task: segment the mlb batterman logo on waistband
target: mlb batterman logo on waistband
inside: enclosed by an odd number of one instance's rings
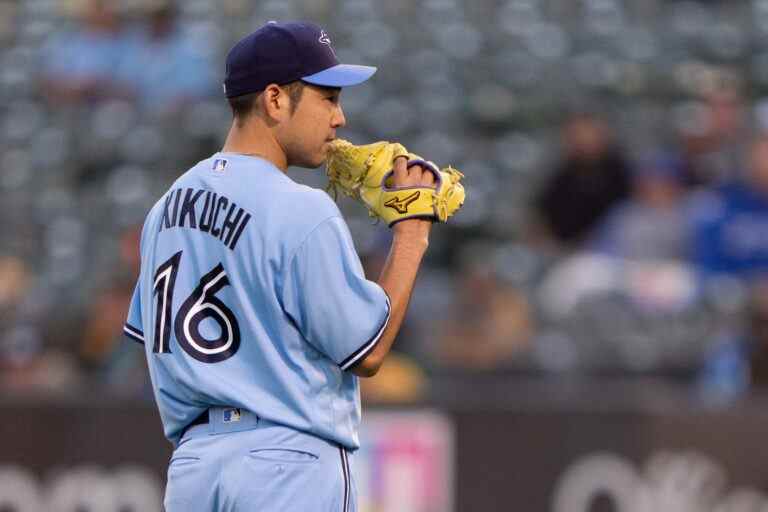
[[[238,408],[233,408],[229,409],[225,409],[223,412],[223,422],[226,423],[236,422],[240,421],[241,417],[241,410]]]
[[[281,85],[300,80],[316,85],[330,87],[344,87],[360,84],[372,76],[376,71],[376,67],[340,63],[332,47],[331,39],[327,32],[316,24],[305,22],[269,22],[250,35],[238,42],[228,53],[226,61],[226,74],[223,86],[225,94],[229,98],[262,91],[271,83]]]

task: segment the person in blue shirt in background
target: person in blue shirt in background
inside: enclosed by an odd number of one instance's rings
[[[633,170],[630,197],[612,208],[593,234],[587,245],[588,249],[626,260],[686,260],[689,246],[689,228],[686,216],[686,204],[681,161],[673,155],[660,154],[644,158]]]
[[[75,19],[75,25],[52,35],[41,49],[41,73],[40,80],[43,94],[52,105],[92,103],[107,98],[125,96],[127,92],[116,76],[118,63],[127,49],[128,37],[121,19],[113,4],[104,0],[90,0],[72,13]]]
[[[151,3],[143,13],[142,20],[131,32],[128,43],[118,65],[117,76],[131,92],[140,108],[161,113],[172,113],[189,103],[214,94],[216,90],[216,81],[213,72],[214,66],[210,58],[216,44],[199,34],[194,38],[178,23],[178,10],[176,4],[169,0]]]
[[[706,357],[698,377],[698,390],[705,400],[714,404],[728,404],[744,395],[754,387],[768,385],[768,280],[761,280],[752,286],[742,327],[723,332],[717,342]]]
[[[768,272],[768,136],[762,135],[755,140],[749,148],[747,169],[740,179],[713,191],[700,192],[693,200],[692,218],[694,227],[694,238],[692,250],[693,261],[705,277],[723,274],[744,279],[748,279]]]
[[[748,298],[748,313],[744,323],[724,332],[705,360],[699,376],[699,386],[707,397],[726,402],[740,396],[757,383],[765,380],[768,342],[765,338],[765,327],[768,322],[768,222],[768,137],[764,134],[755,139],[748,150],[746,171],[739,179],[716,190],[697,192],[692,201],[693,242],[692,260],[700,274],[703,285],[725,278],[743,286]]]

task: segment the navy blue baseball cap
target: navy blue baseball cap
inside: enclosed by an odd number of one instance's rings
[[[271,83],[281,85],[300,80],[320,86],[335,87],[344,87],[360,84],[372,76],[376,71],[376,67],[357,65],[341,64],[337,58],[329,37],[325,30],[315,24],[306,22],[269,22],[237,43],[227,55],[224,88],[225,95],[229,98],[262,91]]]

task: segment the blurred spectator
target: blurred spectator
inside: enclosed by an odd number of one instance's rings
[[[142,351],[137,351],[123,335],[121,327],[125,320],[125,312],[130,304],[133,282],[129,280],[119,280],[100,293],[92,304],[82,337],[79,356],[86,376],[101,389],[117,395],[138,397],[148,391],[145,361]]]
[[[736,173],[743,168],[744,141],[749,139],[749,127],[746,121],[746,108],[744,99],[735,85],[723,85],[705,98],[699,114],[684,122],[680,128],[680,145],[682,153],[685,183],[690,186],[702,185],[706,186],[726,184],[737,179]]]
[[[606,218],[596,230],[588,247],[601,253],[625,259],[636,260],[680,260],[687,259],[687,250],[690,245],[687,219],[685,213],[681,162],[672,156],[659,156],[642,162],[636,169],[633,176],[631,197],[611,209]]]
[[[197,34],[194,39],[179,25],[176,4],[169,0],[159,0],[146,7],[145,17],[132,33],[118,70],[118,76],[131,90],[142,108],[162,112],[176,112],[187,103],[214,93],[215,87],[214,66],[209,57],[215,49],[212,42]]]
[[[629,165],[623,153],[611,140],[608,127],[604,120],[589,114],[579,114],[568,119],[563,128],[563,154],[552,175],[538,195],[533,206],[541,225],[536,227],[543,230],[544,239],[567,249],[581,243],[610,208],[629,195],[630,185]]]
[[[449,308],[443,322],[435,327],[438,336],[435,356],[441,363],[449,366],[478,369],[486,369],[502,367],[528,348],[533,329],[533,315],[527,298],[518,290],[502,281],[493,271],[490,265],[476,261],[466,261],[459,275],[459,288],[454,295],[454,302]]]
[[[59,105],[63,103],[78,103],[124,95],[125,91],[115,79],[119,60],[126,50],[128,38],[112,2],[105,0],[88,0],[74,11],[76,25],[53,35],[42,48],[41,81],[44,93],[52,105]]]
[[[768,281],[764,279],[754,284],[747,309],[745,326],[741,332],[731,332],[724,334],[710,352],[705,360],[699,379],[700,390],[708,400],[726,402],[742,395],[752,387],[764,387],[768,385]]]
[[[30,270],[23,260],[14,256],[6,255],[0,255],[0,370],[7,374],[8,371],[23,364],[39,352],[39,334],[35,333],[36,342],[30,343],[25,346],[15,342],[19,337],[14,335],[19,323],[18,313],[19,305],[29,290],[32,281]]]
[[[119,251],[120,263],[119,270],[132,280],[138,276],[140,270],[141,258],[139,250],[142,229],[143,225],[136,225],[123,231],[120,237]]]
[[[23,317],[19,310],[25,305],[26,295],[30,292],[34,280],[30,269],[22,259],[11,256],[1,256],[0,261],[0,391],[5,394],[33,393],[37,392],[60,393],[73,388],[79,381],[78,370],[70,354],[45,346],[39,323]]]
[[[87,367],[97,370],[107,365],[111,356],[118,344],[125,341],[119,328],[124,322],[124,314],[130,303],[133,290],[129,280],[122,282],[117,282],[101,292],[91,305],[91,310],[84,329],[80,350],[82,359]]]
[[[0,316],[4,321],[11,318],[10,310],[18,305],[28,288],[31,280],[30,275],[30,270],[22,259],[6,255],[0,255],[0,312]]]
[[[749,150],[747,169],[742,180],[710,192],[701,192],[694,197],[692,212],[694,228],[693,260],[705,275],[724,274],[749,279],[768,272],[768,136],[764,135],[754,141]]]
[[[125,320],[125,313],[129,307],[135,281],[139,268],[139,245],[141,226],[136,226],[124,231],[120,239],[119,263],[116,267],[111,281],[96,296],[88,312],[79,347],[79,355],[85,370],[99,385],[119,394],[137,395],[146,388],[144,355],[128,344],[133,343],[122,335],[122,330]]]

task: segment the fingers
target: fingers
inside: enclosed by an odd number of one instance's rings
[[[414,165],[407,168],[407,159],[404,157],[397,157],[394,162],[393,172],[394,176],[394,186],[399,187],[421,186],[434,187],[436,181],[433,173],[429,170],[420,165]]]
[[[412,186],[434,187],[436,182],[436,178],[433,172],[427,167],[420,165],[415,165],[409,168],[409,179]]]
[[[408,178],[408,186],[419,186],[421,182],[422,172],[422,167],[418,165],[415,165],[408,168],[409,177]]]
[[[409,179],[409,171],[407,168],[407,162],[408,160],[406,156],[397,157],[394,161],[394,185],[397,187],[407,186],[407,183]]]
[[[421,185],[423,186],[434,187],[435,183],[435,175],[429,170],[425,169],[422,173],[421,180]]]

